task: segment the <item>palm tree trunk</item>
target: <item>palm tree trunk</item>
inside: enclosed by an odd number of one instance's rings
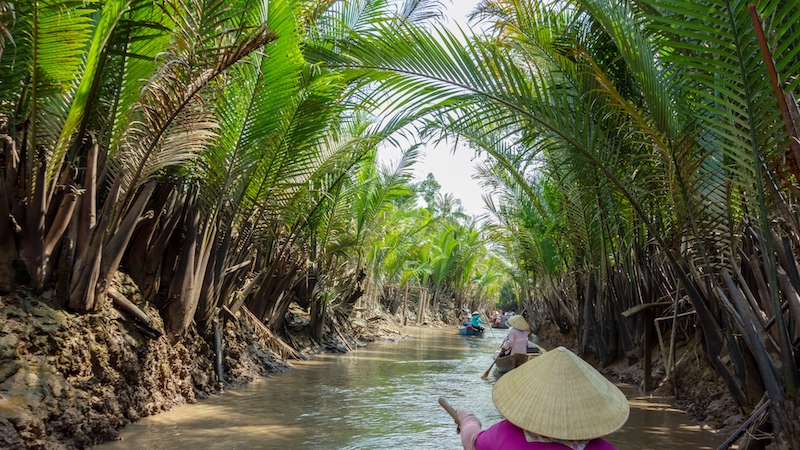
[[[187,201],[184,197],[177,207],[173,208],[172,216],[163,228],[159,231],[158,236],[147,252],[139,278],[131,278],[139,285],[145,299],[152,302],[154,301],[160,289],[162,274],[162,265],[167,259],[167,250],[172,242],[174,233],[184,215]],[[135,269],[132,273],[138,273]]]
[[[800,448],[800,398],[794,397],[790,397],[782,401],[778,402],[773,401],[774,414],[773,415],[773,422],[777,424],[777,438],[778,448],[787,450]]]
[[[253,279],[242,287],[241,290],[237,291],[227,304],[231,312],[234,314],[242,307],[249,298],[253,290],[260,284],[264,277],[264,272],[260,271]],[[226,282],[226,288],[223,292],[233,291],[233,282]],[[223,294],[222,299],[223,302],[228,302],[228,296]]]
[[[141,221],[131,238],[130,244],[126,253],[122,264],[129,276],[142,288],[141,282],[147,261],[147,255],[153,244],[153,238],[156,234],[157,228],[161,221],[161,218],[167,210],[167,205],[172,197],[175,190],[175,186],[172,182],[158,187],[159,193],[157,198],[147,206],[147,210],[153,211],[153,215]],[[161,255],[161,253],[156,253],[156,255]]]
[[[267,312],[268,316],[265,316],[264,321],[271,329],[276,330],[280,329],[284,320],[284,316],[293,298],[292,293],[288,288],[295,283],[295,279],[300,267],[292,263],[287,272],[280,277],[279,281],[270,298]]]
[[[19,161],[14,142],[8,135],[0,135],[0,152],[6,165],[5,171],[0,172],[0,218],[0,292],[10,292],[17,288],[17,273],[15,269],[16,261],[20,259],[14,236],[17,231],[11,209],[15,185],[17,166]]]
[[[115,274],[124,255],[134,231],[142,216],[153,192],[156,186],[156,180],[150,180],[140,191],[134,203],[125,213],[125,215],[108,242],[104,247],[102,254],[102,262],[99,275],[101,283],[97,288],[97,295],[101,296],[105,296],[106,290],[111,286],[111,282]],[[102,232],[105,230],[97,230]]]
[[[82,188],[84,189],[84,193],[81,198],[81,207],[79,211],[80,218],[77,234],[76,249],[80,249],[87,248],[97,221],[96,216],[97,206],[96,202],[97,198],[97,168],[99,152],[99,146],[97,142],[94,142],[89,152],[87,160]]]
[[[327,303],[318,298],[313,298],[311,303],[310,316],[310,325],[311,337],[318,343],[322,342],[325,318],[327,313]]]
[[[46,284],[56,265],[57,258],[53,257],[53,253],[57,246],[61,241],[63,235],[71,221],[76,205],[78,197],[75,193],[70,192],[63,197],[57,213],[54,219],[51,223],[45,241],[43,258],[44,258],[42,282]]]
[[[37,290],[41,289],[42,285],[44,244],[45,238],[45,219],[47,210],[46,199],[46,189],[45,185],[46,165],[42,162],[37,172],[35,183],[35,191],[31,201],[26,208],[24,226],[22,230],[20,249],[20,259],[24,262],[25,268],[30,278],[29,286]]]
[[[207,268],[202,285],[198,302],[198,306],[195,316],[199,329],[206,330],[209,328],[214,311],[216,307],[222,304],[223,298],[219,297],[221,293],[222,287],[224,268],[224,264],[231,242],[231,233],[227,233],[224,239],[219,245],[215,245],[210,256],[212,263]]]
[[[198,262],[196,266],[193,281],[194,285],[192,289],[193,301],[196,305],[193,315],[201,333],[204,335],[211,329],[200,327],[201,324],[206,325],[214,315],[216,307],[216,298],[212,299],[209,297],[203,307],[206,309],[202,312],[198,312],[202,291],[205,286],[213,286],[213,264],[209,267],[209,262],[214,254],[216,235],[219,225],[214,221],[209,221],[206,225],[200,244],[199,254],[197,256]]]
[[[193,318],[197,305],[197,296],[193,293],[196,264],[196,250],[198,242],[200,215],[200,211],[196,210],[188,216],[186,235],[181,246],[181,250],[178,260],[178,266],[172,279],[167,299],[167,304],[164,312],[165,318],[165,328],[174,342],[181,337],[188,328]]]

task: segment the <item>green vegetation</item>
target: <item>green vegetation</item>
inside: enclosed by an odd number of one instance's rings
[[[435,179],[413,186],[409,169],[418,157],[418,145],[409,146],[395,168],[380,167],[377,157],[379,145],[391,145],[416,117],[380,120],[364,96],[370,89],[357,74],[328,70],[305,60],[304,51],[315,49],[336,53],[351,33],[371,34],[393,24],[424,22],[441,17],[438,4],[370,2],[191,2],[101,1],[79,3],[36,1],[2,2],[0,101],[2,105],[2,194],[0,201],[0,292],[55,290],[57,301],[77,312],[94,312],[120,297],[110,284],[116,270],[125,270],[140,287],[146,300],[161,309],[170,339],[179,340],[195,322],[200,333],[207,336],[221,311],[248,308],[272,330],[282,334],[286,312],[293,302],[311,310],[313,339],[320,341],[325,324],[341,327],[368,286],[376,303],[385,284],[404,282],[430,286],[437,295],[454,295],[490,303],[492,288],[485,266],[491,262],[476,224],[462,213],[455,198],[439,195]],[[416,205],[417,189],[429,202],[427,210]],[[470,283],[478,264],[484,279],[473,287]],[[144,318],[134,305],[126,305],[130,313]]]

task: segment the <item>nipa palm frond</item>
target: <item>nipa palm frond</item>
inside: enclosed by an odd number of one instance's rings
[[[747,190],[758,183],[760,166],[780,149],[785,148],[786,134],[779,131],[783,126],[773,91],[763,65],[763,60],[748,9],[746,4],[721,1],[704,1],[702,7],[693,2],[686,2],[680,8],[673,2],[647,1],[660,14],[650,16],[653,26],[662,32],[664,38],[661,44],[667,51],[666,61],[682,68],[695,110],[691,111],[699,122],[698,127],[709,131],[706,151],[721,151],[733,162],[740,162],[730,166],[736,175],[733,179],[743,183]],[[783,43],[787,38],[796,43],[799,31],[794,27],[776,28],[775,42]],[[795,8],[770,2],[761,6],[773,8],[761,11],[768,16],[798,9],[798,2],[794,1]],[[776,64],[786,67],[797,57],[790,52],[787,56],[775,54]],[[795,34],[782,35],[780,31],[790,31]]]
[[[251,54],[246,63],[237,65],[230,69],[221,85],[215,109],[220,127],[218,140],[203,155],[204,201],[217,205],[224,198],[231,202],[233,210],[239,210],[248,186],[261,184],[253,177],[263,173],[263,168],[275,162],[275,153],[280,147],[274,144],[279,141],[286,123],[285,119],[297,105],[296,100],[301,93],[306,65],[300,52],[301,38],[295,20],[295,10],[288,1],[271,1],[267,11],[261,11],[251,20],[256,21],[262,16],[267,17],[267,26],[279,36],[261,51]]]
[[[70,103],[84,68],[86,51],[96,24],[92,16],[97,10],[99,2],[47,0],[30,0],[16,3],[3,3],[0,19],[0,32],[5,42],[14,44],[0,50],[0,72],[3,78],[0,84],[0,103],[16,105],[18,116],[13,113],[7,117],[13,124],[28,121],[28,142],[35,153],[44,148],[48,162],[68,111]]]
[[[216,124],[210,110],[206,108],[199,93],[212,80],[237,62],[276,37],[262,25],[257,27],[242,26],[228,29],[226,33],[218,35],[212,47],[200,51],[194,46],[208,44],[202,41],[191,45],[185,40],[178,39],[180,45],[164,55],[164,61],[145,87],[137,107],[136,120],[126,133],[123,150],[117,154],[122,172],[116,175],[123,177],[122,192],[131,195],[138,185],[163,168],[195,158],[199,152],[206,148],[215,133]],[[191,33],[185,32],[184,38]],[[194,65],[201,61],[201,66]]]

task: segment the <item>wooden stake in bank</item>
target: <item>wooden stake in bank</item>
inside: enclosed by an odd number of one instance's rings
[[[643,391],[647,392],[652,388],[651,373],[652,331],[654,324],[654,317],[653,308],[672,306],[673,302],[655,302],[637,305],[621,313],[623,317],[628,317],[640,313],[644,314],[643,322],[644,322],[643,344],[644,350],[644,380]]]

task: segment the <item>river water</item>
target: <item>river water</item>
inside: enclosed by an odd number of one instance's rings
[[[410,338],[397,342],[376,342],[349,354],[316,356],[311,361],[296,362],[294,370],[211,397],[197,404],[184,405],[165,413],[143,419],[124,428],[120,435],[122,440],[99,445],[95,449],[201,450],[268,449],[280,450],[413,449],[460,450],[461,446],[452,418],[436,402],[441,395],[455,408],[473,412],[486,427],[502,419],[491,401],[491,391],[496,379],[493,372],[485,382],[481,376],[491,364],[506,332],[497,329],[483,337],[460,336],[454,328],[435,329],[406,328]],[[669,400],[646,396],[629,386],[621,385],[631,404],[631,416],[623,429],[605,438],[620,449],[715,449],[726,439],[690,423],[682,412],[670,407]]]

